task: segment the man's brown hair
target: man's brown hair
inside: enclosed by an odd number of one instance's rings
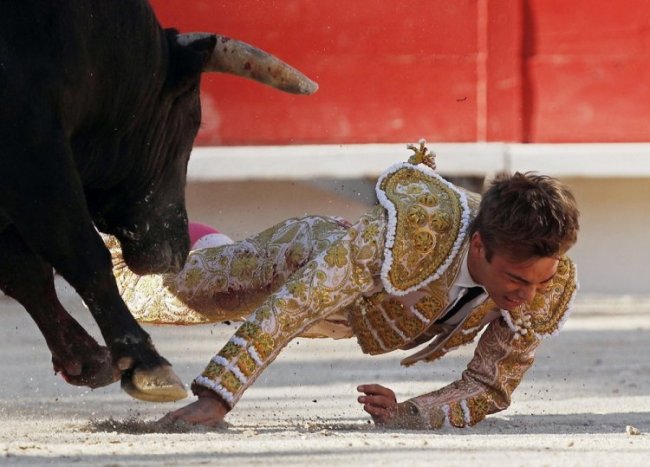
[[[486,248],[486,256],[489,261],[494,253],[498,252],[516,260],[524,260],[535,257],[559,257],[575,244],[579,227],[578,219],[579,215],[575,199],[569,188],[554,178],[529,172],[523,174],[518,172],[513,175],[501,175],[492,182],[482,198],[479,211],[470,228],[470,234],[478,232]]]

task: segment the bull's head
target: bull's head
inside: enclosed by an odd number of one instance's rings
[[[121,242],[125,260],[131,269],[138,273],[170,272],[179,270],[183,265],[189,249],[189,235],[184,193],[188,160],[200,122],[199,84],[201,72],[223,72],[250,78],[284,91],[297,94],[311,94],[317,90],[317,85],[295,69],[270,54],[239,41],[207,33],[181,34],[169,29],[166,33],[169,53],[166,82],[155,94],[157,115],[152,115],[148,120],[145,140],[139,135],[133,138],[136,146],[142,144],[141,153],[161,155],[156,162],[141,170],[134,170],[140,179],[124,181],[122,200],[114,198],[107,200],[110,205],[96,220],[100,229],[115,235]]]

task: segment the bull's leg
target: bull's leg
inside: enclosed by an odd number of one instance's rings
[[[86,202],[82,185],[72,156],[62,134],[34,140],[35,131],[16,141],[25,129],[21,127],[13,134],[0,131],[0,140],[10,141],[17,152],[11,159],[0,157],[0,184],[3,188],[3,199],[0,204],[15,225],[17,232],[29,248],[53,266],[77,292],[87,305],[98,325],[115,363],[123,373],[123,385],[131,395],[140,399],[162,401],[184,398],[187,393],[180,380],[171,370],[169,363],[157,353],[148,335],[137,323],[120,297],[111,269],[110,255],[93,226]],[[28,200],[29,206],[20,203]],[[34,120],[25,118],[27,122]]]
[[[34,320],[41,331],[52,354],[52,359],[55,371],[60,372],[66,381],[72,384],[86,386],[94,388],[104,386],[119,380],[120,372],[112,363],[112,359],[107,348],[99,345],[64,309],[57,298],[54,286],[52,268],[31,252],[16,234],[14,229],[11,227],[0,234],[0,289],[23,305]]]

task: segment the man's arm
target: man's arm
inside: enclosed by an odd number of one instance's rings
[[[417,429],[437,429],[445,425],[457,427],[471,426],[483,420],[486,415],[503,410],[509,406],[511,394],[520,382],[525,372],[533,363],[535,349],[540,341],[536,338],[523,339],[511,330],[502,318],[491,323],[481,337],[473,358],[460,379],[436,391],[418,396],[400,403],[397,402],[393,391],[380,385],[372,384],[359,386],[358,391],[366,393],[357,400],[364,405],[364,410],[370,414],[377,425],[392,428]]]
[[[472,360],[460,379],[436,391],[409,399],[403,403],[415,406],[413,410],[421,420],[423,425],[435,429],[444,425],[456,427],[472,426],[484,419],[486,415],[504,410],[510,405],[512,393],[520,383],[524,374],[531,366],[534,360],[534,352],[541,341],[535,337],[523,338],[512,330],[502,318],[491,323],[481,337]],[[440,418],[441,411],[444,416]]]

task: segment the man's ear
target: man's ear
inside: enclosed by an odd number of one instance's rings
[[[479,232],[474,232],[471,237],[470,240],[470,248],[474,250],[476,254],[477,253],[483,254],[485,249],[482,239]]]
[[[474,232],[470,239],[470,252],[474,255],[476,259],[486,260],[488,263],[491,262],[492,256],[491,252],[487,250],[487,248],[479,232]]]

